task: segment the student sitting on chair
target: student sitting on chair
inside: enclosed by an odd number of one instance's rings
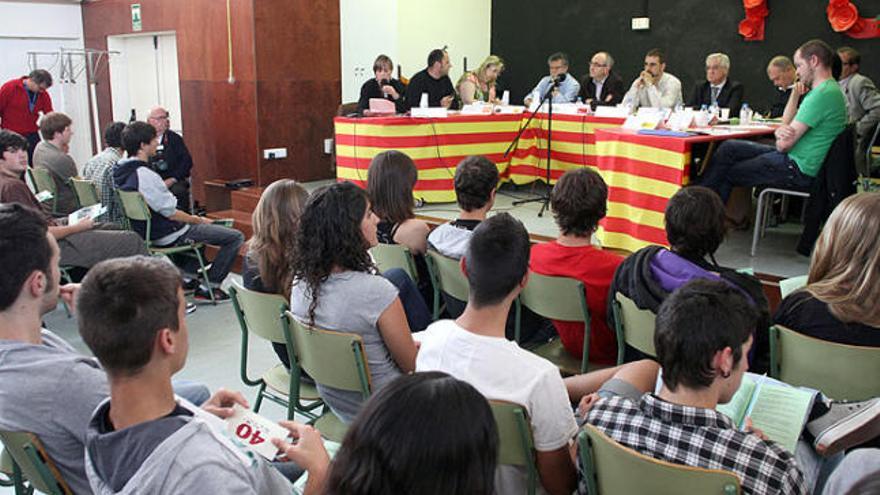
[[[566,390],[557,367],[550,362],[521,348],[505,338],[505,325],[510,307],[528,281],[530,241],[524,226],[507,213],[500,213],[480,223],[474,232],[467,253],[461,260],[461,268],[467,277],[470,287],[468,304],[463,314],[455,320],[443,320],[433,323],[422,335],[416,365],[417,371],[443,371],[472,385],[490,400],[500,400],[522,405],[528,412],[537,453],[537,467],[541,485],[550,494],[570,494],[575,486],[575,470],[569,447],[577,429]],[[497,493],[523,493],[526,487],[525,470],[512,466],[499,466],[496,477]]]

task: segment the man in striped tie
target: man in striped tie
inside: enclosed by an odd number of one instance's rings
[[[714,53],[707,56],[705,63],[706,73],[706,80],[696,85],[692,96],[687,105],[698,109],[703,105],[711,106],[715,104],[720,108],[730,108],[732,115],[737,115],[743,102],[744,87],[741,83],[727,79],[730,67],[730,59],[725,53]]]

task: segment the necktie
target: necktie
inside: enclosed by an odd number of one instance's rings
[[[719,92],[720,92],[720,88],[714,86],[712,87],[711,88],[711,104],[717,104],[717,100]]]

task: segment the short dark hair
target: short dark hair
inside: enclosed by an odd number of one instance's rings
[[[2,158],[2,153],[9,151],[27,150],[28,146],[28,143],[26,139],[18,133],[4,129],[0,129],[0,158]]]
[[[427,60],[427,67],[431,68],[434,64],[439,62],[442,63],[443,58],[446,53],[446,49],[433,49],[429,54]]]
[[[51,75],[47,70],[43,69],[35,69],[29,73],[28,78],[38,85],[44,85],[47,89],[53,85],[53,79]]]
[[[0,311],[5,311],[16,301],[21,292],[23,284],[34,271],[39,271],[49,275],[51,271],[50,265],[52,252],[47,235],[48,228],[46,220],[36,211],[18,203],[0,203]]]
[[[155,129],[152,125],[142,121],[135,121],[125,126],[122,132],[121,137],[123,147],[129,157],[134,157],[139,151],[142,144],[150,144],[157,134]]]
[[[650,50],[646,53],[646,57],[657,57],[661,64],[665,63],[666,57],[664,51],[658,48],[655,48]]]
[[[112,122],[105,128],[103,136],[104,136],[105,146],[113,148],[122,148],[122,132],[126,126],[126,124],[122,122]]]
[[[179,305],[178,292],[181,286],[181,276],[173,265],[160,258],[137,256],[103,261],[91,268],[83,280],[77,302],[79,329],[82,338],[110,375],[115,376],[131,376],[139,373],[152,357],[153,343],[159,330],[167,327],[176,332],[180,325],[178,314]]]
[[[844,46],[837,49],[837,54],[847,54],[848,58],[851,65],[860,65],[861,59],[860,53],[855,49],[848,46]]]
[[[521,222],[505,212],[497,214],[484,221],[475,229],[470,241],[465,258],[467,277],[469,284],[469,303],[478,308],[498,304],[514,290],[527,273],[530,251],[530,243],[528,233]]]
[[[725,207],[717,193],[703,186],[689,186],[681,189],[670,198],[665,211],[665,224],[667,239],[674,252],[690,259],[701,259],[708,255],[713,255],[723,241],[726,233],[725,218]]]
[[[368,400],[348,430],[342,445],[330,468],[327,484],[327,494],[363,495],[383,493],[404,493],[425,495],[472,494],[488,495],[493,493],[499,443],[496,423],[488,402],[474,387],[444,373],[435,371],[403,375],[381,389]]]
[[[389,150],[377,154],[371,161],[368,171],[367,193],[371,202],[372,209],[381,220],[393,223],[401,223],[406,220],[414,217],[414,205],[413,190],[418,178],[418,171],[412,159],[404,153],[396,150]]]
[[[548,64],[555,61],[562,61],[566,66],[570,66],[570,60],[567,54],[563,52],[555,52],[548,57],[547,62]]]
[[[496,188],[499,181],[499,173],[496,165],[485,156],[478,155],[466,157],[457,165],[454,177],[454,187],[458,204],[461,209],[468,212],[482,208],[490,201],[492,191]]]
[[[661,305],[656,318],[654,343],[658,361],[662,368],[662,379],[667,388],[673,391],[680,385],[694,389],[705,388],[711,385],[716,375],[712,362],[715,353],[727,347],[732,348],[734,360],[737,364],[743,357],[741,347],[751,336],[757,321],[757,312],[739,290],[721,281],[695,279],[684,285],[670,295]]]
[[[802,44],[797,50],[804,60],[809,60],[812,56],[816,56],[821,65],[829,69],[833,68],[833,60],[835,57],[835,53],[827,43],[818,39],[812,39]]]
[[[56,133],[64,132],[64,130],[72,124],[71,118],[65,114],[60,112],[50,112],[41,119],[39,126],[40,134],[44,140],[49,140],[53,139]]]
[[[608,190],[607,185],[599,174],[592,169],[583,168],[570,170],[563,174],[552,189],[550,198],[552,210],[557,224],[563,234],[584,237],[590,235],[597,226],[599,221],[606,216]]]
[[[393,69],[393,63],[390,57],[381,53],[375,60],[373,66],[373,71],[375,72],[382,68],[386,67],[389,71]]]

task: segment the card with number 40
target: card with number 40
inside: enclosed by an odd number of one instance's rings
[[[274,438],[286,439],[289,434],[288,430],[274,422],[236,404],[234,408],[234,414],[226,420],[228,432],[235,437],[243,444],[269,460],[274,460],[278,450],[269,439]]]

